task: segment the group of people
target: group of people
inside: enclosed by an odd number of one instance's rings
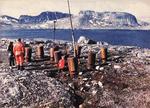
[[[8,51],[9,59],[9,64],[10,68],[11,68],[16,65],[18,70],[22,70],[20,71],[24,70],[23,64],[24,62],[25,50],[25,46],[23,42],[22,43],[21,38],[20,38],[16,41],[18,42],[12,43],[14,42],[10,42],[7,50]],[[62,71],[66,68],[65,67],[66,63],[65,56],[62,56],[62,57],[59,61],[57,65],[60,73]]]
[[[23,70],[24,70],[23,64],[24,60],[25,50],[25,46],[22,42],[20,38],[19,38],[16,43],[10,42],[10,43],[7,50],[8,50],[9,59],[9,63],[10,67],[15,66],[15,63],[17,65],[17,69],[22,71]]]

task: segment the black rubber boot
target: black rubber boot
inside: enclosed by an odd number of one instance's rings
[[[20,65],[17,65],[17,69],[20,70]]]
[[[23,71],[24,69],[24,67],[22,66],[20,66],[20,70]]]

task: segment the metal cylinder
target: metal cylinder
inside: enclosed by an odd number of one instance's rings
[[[59,46],[56,45],[54,48],[54,51],[58,51],[59,50]]]
[[[59,50],[59,46],[54,46],[56,47],[50,48],[50,60],[52,60],[53,62],[54,58],[54,52]]]
[[[56,46],[52,48],[50,48],[50,60],[52,60],[53,62],[54,58],[54,51],[58,51],[60,49],[58,48],[60,47]]]
[[[50,60],[52,60],[53,62],[54,58],[54,48],[50,48]]]
[[[81,51],[81,49],[82,47],[78,45],[76,47],[76,53],[77,57],[80,57]]]
[[[54,59],[55,63],[58,63],[61,58],[61,52],[59,51],[54,51]]]
[[[68,64],[69,72],[71,78],[72,78],[77,74],[78,66],[78,61],[76,57],[69,57],[67,60]]]
[[[100,52],[102,63],[105,63],[107,59],[107,48],[102,47],[100,50]]]
[[[36,54],[37,58],[41,59],[44,58],[44,46],[42,45],[38,45],[36,49]]]
[[[25,47],[25,61],[27,62],[31,62],[32,52],[32,48],[30,47]]]
[[[69,55],[69,47],[66,46],[64,47],[65,55]]]
[[[95,63],[96,55],[94,52],[90,51],[88,53],[88,62],[87,63],[88,69],[93,69],[95,67]]]
[[[71,54],[69,52],[69,48],[66,48],[65,50],[65,54],[67,55]]]

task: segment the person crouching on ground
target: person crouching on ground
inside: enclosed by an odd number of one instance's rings
[[[9,64],[10,68],[13,68],[11,67],[15,65],[14,60],[13,45],[13,42],[10,42],[7,50],[8,52],[9,59],[8,57],[9,61]]]
[[[17,42],[15,44],[13,50],[15,57],[16,62],[18,70],[22,70],[20,71],[24,70],[23,64],[24,60],[24,56],[25,50],[24,44],[22,43],[20,37]]]
[[[61,59],[60,59],[58,64],[59,72],[64,71],[65,67],[65,56],[62,56]]]

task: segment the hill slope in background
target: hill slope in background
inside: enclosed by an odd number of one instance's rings
[[[137,18],[133,15],[129,13],[123,12],[97,12],[89,10],[85,11],[80,11],[78,15],[72,15],[72,19],[74,28],[79,29],[119,29],[132,29],[137,28],[135,29],[140,29],[144,27],[149,27],[150,24],[149,23],[137,20]],[[3,16],[0,17],[0,22],[5,28],[5,25],[9,24],[10,28],[18,29],[22,28],[27,29],[37,29],[44,28],[42,29],[49,28],[53,28],[54,20],[58,19],[57,20],[56,25],[57,28],[64,29],[69,29],[70,27],[70,25],[69,14],[65,13],[57,12],[50,12],[46,11],[48,12],[43,12],[39,15],[35,16],[21,15],[18,19],[6,16],[8,17],[6,18]]]
[[[89,26],[87,25],[103,26],[109,26],[114,27],[119,26],[123,27],[121,26],[137,26],[139,25],[137,21],[136,17],[128,13],[122,12],[103,12],[87,11],[80,11],[79,15],[80,17],[79,21],[82,27],[82,25],[84,25]]]

